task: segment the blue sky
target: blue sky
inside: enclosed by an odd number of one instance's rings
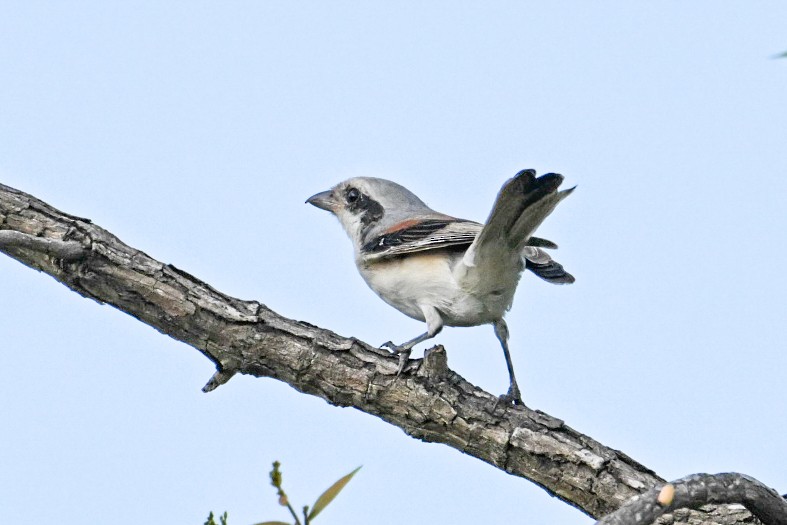
[[[307,197],[355,174],[390,178],[408,187],[435,209],[467,219],[484,220],[502,182],[522,168],[561,172],[578,189],[545,223],[539,234],[561,244],[556,256],[578,279],[574,286],[554,287],[526,275],[508,317],[513,357],[525,401],[672,479],[694,472],[742,471],[786,492],[785,402],[787,171],[787,61],[770,58],[787,49],[787,5],[777,1],[722,6],[714,2],[639,4],[619,2],[373,3],[349,2],[6,2],[0,20],[0,182],[33,194],[64,211],[90,218],[136,248],[185,270],[233,296],[261,301],[280,313],[374,343],[408,340],[423,328],[377,299],[355,272],[350,244],[335,219],[303,203]],[[113,309],[81,298],[47,277],[0,256],[0,400],[0,511],[10,523],[202,523],[209,510],[229,512],[232,525],[287,518],[266,478],[273,459],[283,463],[285,485],[297,505],[308,504],[332,481],[361,464],[365,467],[319,521],[326,523],[590,523],[587,517],[534,486],[444,446],[420,443],[372,416],[327,405],[271,380],[237,377],[210,395],[199,391],[214,370],[202,355]],[[445,329],[436,342],[446,345],[450,366],[471,382],[498,394],[507,388],[506,366],[491,327]]]

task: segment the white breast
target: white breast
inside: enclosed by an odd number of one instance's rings
[[[454,275],[454,266],[461,258],[461,254],[439,250],[431,251],[367,263],[356,260],[359,271],[369,286],[386,302],[409,317],[425,321],[420,306],[424,304],[434,306],[440,313],[445,324],[449,326],[472,326],[490,323],[502,317],[504,313],[510,306],[514,290],[499,296],[479,297],[460,287]]]

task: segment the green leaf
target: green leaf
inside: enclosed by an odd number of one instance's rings
[[[337,481],[322,494],[319,497],[313,506],[308,516],[309,521],[313,519],[338,495],[338,494],[358,471],[362,467],[358,467],[350,473],[341,478]]]
[[[204,524],[205,525],[216,525],[214,519],[214,515],[212,511],[209,514],[208,518]]]
[[[278,521],[265,521],[267,522],[261,522],[253,525],[291,525],[290,523]]]

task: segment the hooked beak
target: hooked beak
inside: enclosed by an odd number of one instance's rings
[[[305,202],[313,205],[319,208],[330,212],[334,212],[337,204],[335,200],[333,199],[331,191],[325,191],[316,194],[309,198]]]

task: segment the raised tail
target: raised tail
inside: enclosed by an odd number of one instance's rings
[[[556,191],[563,180],[563,176],[555,173],[549,173],[537,178],[532,175],[535,188],[525,195],[523,208],[519,216],[511,227],[509,234],[510,242],[520,250],[528,245],[529,240],[536,229],[564,198],[571,194],[575,187],[560,191]]]
[[[464,255],[463,261],[465,268],[461,273],[461,278],[470,288],[480,291],[494,291],[500,289],[502,283],[509,282],[515,287],[523,265],[548,282],[573,282],[573,277],[564,271],[561,265],[553,261],[539,246],[555,245],[541,239],[531,238],[535,230],[560,202],[574,190],[557,191],[563,180],[562,174],[550,173],[537,177],[534,170],[523,170],[503,185],[488,219],[482,230]]]

